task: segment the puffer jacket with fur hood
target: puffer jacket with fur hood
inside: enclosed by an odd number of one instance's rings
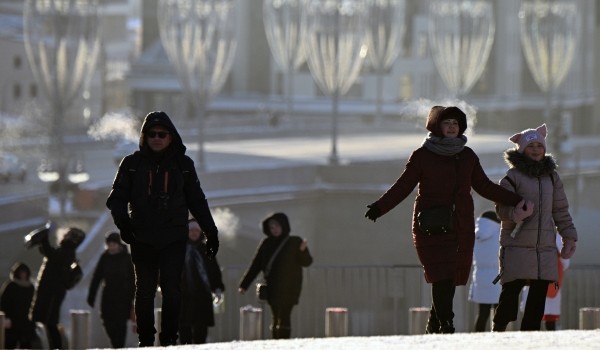
[[[505,152],[504,157],[506,162],[510,167],[505,177],[500,181],[500,185],[519,194],[525,199],[532,200],[535,206],[532,215],[524,221],[519,231],[514,238],[510,235],[516,225],[511,219],[512,207],[497,205],[497,212],[502,221],[501,226],[500,247],[500,268],[502,272],[501,282],[502,284],[518,279],[533,279],[553,281],[558,280],[556,245],[556,231],[565,239],[577,240],[577,232],[569,211],[569,206],[562,182],[556,170],[557,166],[552,155],[546,155],[539,163],[512,149]]]

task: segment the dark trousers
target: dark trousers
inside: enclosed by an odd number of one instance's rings
[[[496,308],[497,304],[478,304],[478,313],[475,325],[475,332],[484,332],[486,329],[486,325],[487,325],[492,307]]]
[[[57,289],[53,290],[40,288],[37,292],[32,312],[32,322],[40,322],[45,325],[48,335],[49,344],[52,349],[63,349],[62,339],[62,335],[59,329],[59,322],[61,305],[66,295],[66,290],[62,289]]]
[[[149,346],[153,344],[156,331],[154,324],[154,302],[157,286],[160,286],[162,295],[161,332],[159,336],[161,345],[172,345],[176,344],[181,302],[181,288],[180,290],[182,272],[185,255],[185,241],[173,243],[160,249],[141,243],[135,243],[131,245],[131,253],[136,275],[135,311],[137,323],[137,328],[140,345]]]
[[[524,331],[533,330],[540,330],[543,316],[548,285],[550,281],[544,280],[529,280],[529,286],[530,286],[520,330]],[[519,304],[519,296],[523,287],[527,284],[527,280],[520,279],[509,282],[503,284],[498,306],[493,320],[495,325],[505,326],[509,323],[517,319]]]
[[[432,314],[436,317],[440,324],[453,322],[454,315],[453,310],[453,300],[455,293],[455,286],[452,280],[450,279],[432,283]]]
[[[103,325],[106,332],[110,340],[112,348],[124,348],[126,339],[127,329],[127,323],[128,319],[116,318],[103,318]]]
[[[291,315],[294,305],[290,304],[269,304],[271,309],[272,317],[271,330],[273,339],[289,339],[291,336]]]

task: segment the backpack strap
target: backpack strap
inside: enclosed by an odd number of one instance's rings
[[[517,188],[515,182],[509,177],[507,176],[509,175],[505,175],[503,179],[505,179],[511,184],[515,191],[516,194]]]

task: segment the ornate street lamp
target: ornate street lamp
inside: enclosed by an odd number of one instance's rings
[[[491,2],[483,0],[432,0],[429,8],[428,35],[435,65],[442,79],[454,98],[468,93],[480,77],[483,72],[489,56],[494,38],[495,26],[493,7]]]
[[[402,40],[405,30],[405,0],[370,0],[368,10],[368,32],[367,30],[368,61],[377,73],[377,90],[376,119],[381,121],[382,117],[383,81],[384,72],[390,68],[399,55],[402,45]]]
[[[197,167],[201,170],[205,170],[204,143],[204,120],[207,104],[210,98],[219,92],[224,84],[232,65],[237,45],[235,34],[235,25],[236,21],[233,0],[159,0],[158,7],[158,20],[161,40],[170,60],[174,67],[189,103],[198,114],[199,127],[198,132],[198,139],[199,147],[198,152]]]
[[[519,13],[521,42],[527,64],[537,84],[546,95],[547,99],[545,113],[545,117],[549,122],[552,116],[551,110],[554,95],[568,73],[574,58],[581,30],[581,12],[577,1],[565,1],[555,0],[547,1],[531,0],[522,2]],[[569,135],[561,135],[562,120],[553,120],[549,125],[551,129],[550,135],[554,152],[561,153],[562,138]],[[553,114],[560,118],[558,113]]]
[[[332,165],[339,162],[337,150],[338,107],[339,97],[348,91],[359,75],[364,60],[367,54],[366,36],[367,20],[367,3],[362,0],[308,0],[304,3],[303,12],[303,20],[306,24],[308,48],[308,65],[312,76],[323,93],[332,96],[333,101],[331,154],[329,160]]]
[[[293,107],[293,72],[299,68],[306,60],[306,50],[305,29],[301,20],[302,8],[302,0],[264,0],[263,5],[263,20],[268,43],[276,63],[286,73],[287,115],[291,114]]]
[[[59,196],[60,216],[64,217],[68,175],[68,159],[65,154],[64,143],[64,117],[72,103],[80,94],[84,82],[90,78],[95,67],[99,49],[99,24],[96,0],[27,0],[24,8],[25,44],[28,58],[35,78],[51,106],[50,148],[46,162],[41,165],[40,179],[50,179]]]

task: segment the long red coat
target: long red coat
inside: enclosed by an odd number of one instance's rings
[[[472,261],[474,242],[474,208],[471,187],[484,198],[507,205],[516,206],[522,197],[495,184],[487,177],[480,164],[479,159],[472,149],[466,147],[455,156],[440,156],[422,147],[412,153],[402,174],[394,184],[374,203],[383,215],[391,210],[408,196],[418,184],[418,191],[414,205],[412,228],[413,240],[419,258],[424,268],[425,278],[428,283],[452,279],[455,285],[465,285],[469,277]],[[416,220],[417,214],[420,210],[438,206],[451,206],[455,202],[455,210],[453,232],[446,235],[428,236],[420,232]],[[454,194],[456,182],[458,185],[456,200]]]

